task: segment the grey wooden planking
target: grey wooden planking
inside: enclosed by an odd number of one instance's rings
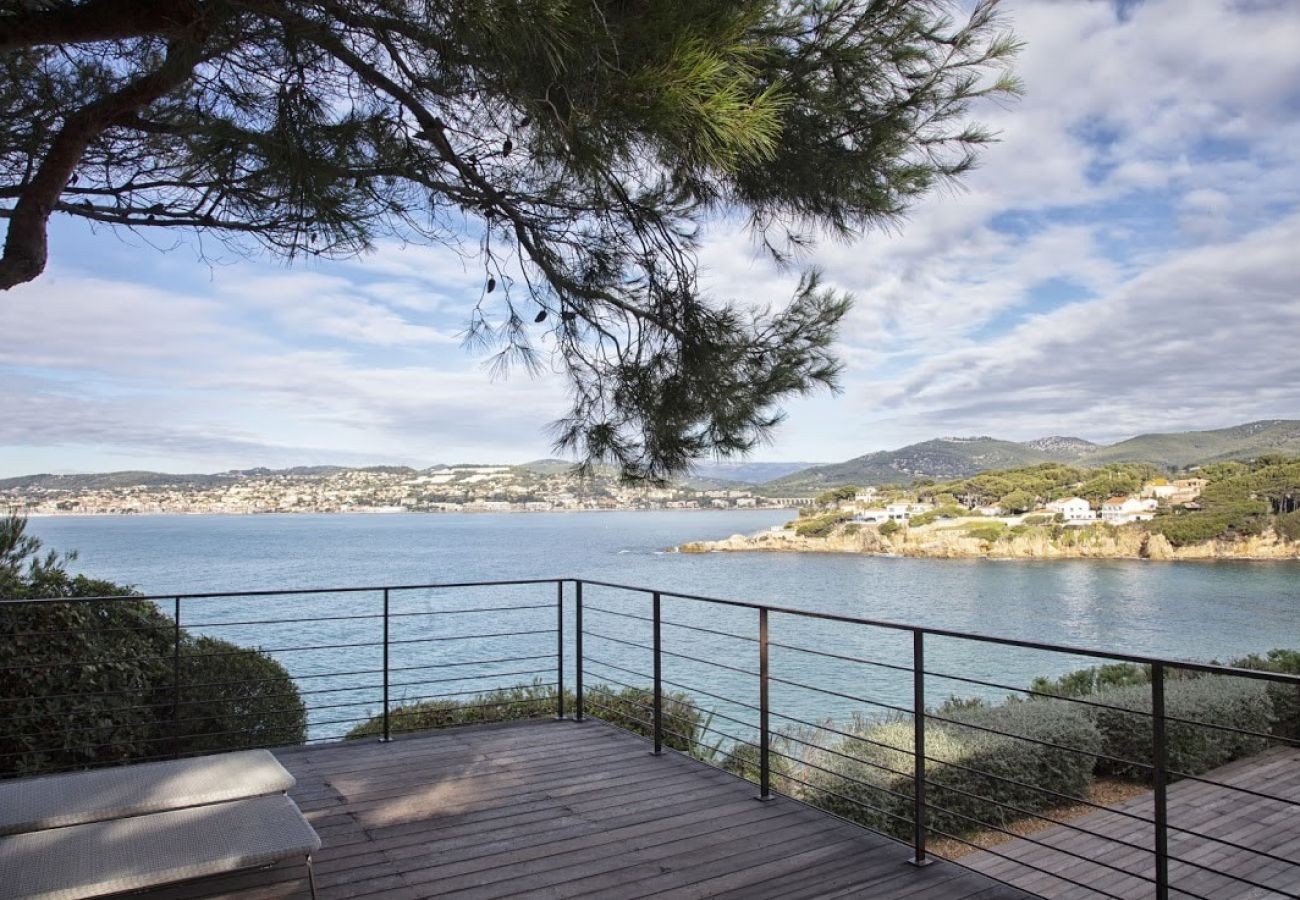
[[[1170,884],[1172,897],[1203,897],[1215,900],[1249,900],[1300,895],[1300,747],[1283,747],[1226,765],[1201,777],[1221,786],[1192,780],[1175,781],[1168,789]],[[963,858],[964,864],[1033,893],[1056,900],[1090,900],[1110,896],[1127,900],[1154,896],[1152,797],[1145,795],[1070,821],[1072,827],[1055,826],[1032,835],[1032,840],[1015,840]],[[1222,785],[1229,785],[1268,795],[1274,800]],[[1065,878],[1090,886],[1071,885]]]
[[[291,793],[324,841],[315,863],[320,900],[369,897],[396,900],[427,897],[490,898],[827,898],[867,897],[916,900],[1019,900],[1026,894],[944,861],[919,869],[906,864],[909,848],[785,798],[759,803],[752,785],[677,753],[652,756],[645,741],[600,722],[540,721],[468,728],[405,737],[391,743],[351,742],[277,751],[276,755],[298,780]],[[308,896],[303,866],[283,865],[141,894],[151,900],[224,897],[251,900]]]

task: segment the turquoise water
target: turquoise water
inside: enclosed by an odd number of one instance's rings
[[[662,550],[677,543],[752,531],[785,521],[786,512],[740,512],[628,512],[561,514],[77,517],[33,519],[28,527],[54,549],[79,551],[78,571],[132,584],[149,594],[563,577],[592,579],[1040,641],[1190,659],[1224,659],[1277,647],[1300,647],[1300,563],[1163,563],[1144,561],[1002,561],[901,559],[821,554],[670,554]],[[554,653],[555,587],[546,585],[395,593],[392,626],[393,667],[444,666],[394,673],[393,697],[408,700],[556,676],[550,659],[481,665],[475,661]],[[361,594],[186,601],[182,622],[197,631],[269,649],[314,691],[313,736],[333,736],[379,707],[375,676],[327,677],[329,673],[374,669],[380,660],[377,646],[294,650],[298,647],[376,642],[379,618],[324,619],[330,615],[378,616],[381,595]],[[906,706],[911,698],[910,675],[778,647],[772,648],[772,676],[861,698],[852,700],[782,683],[772,685],[773,709],[806,721],[888,709],[865,702]],[[750,723],[755,716],[748,707],[709,699],[704,691],[752,705],[758,696],[752,672],[758,665],[753,641],[665,626],[664,649],[732,668],[666,656],[663,675],[721,714]],[[643,683],[650,653],[606,638],[649,644],[647,616],[651,603],[645,595],[590,586],[585,594],[587,681]],[[1089,663],[1085,658],[931,637],[927,644],[927,670],[1021,686],[1037,674],[1055,674]],[[770,638],[780,644],[905,665],[910,661],[910,637],[905,633],[773,615]],[[665,598],[664,620],[752,637],[756,634],[755,612]],[[927,694],[936,701],[951,694],[995,696],[1006,692],[935,677],[927,678]],[[509,637],[435,641],[428,638],[522,631],[539,632]],[[304,621],[272,625],[221,624],[287,617]],[[740,734],[747,726],[719,718],[713,727]],[[434,611],[492,609],[506,605],[529,608],[433,615]]]

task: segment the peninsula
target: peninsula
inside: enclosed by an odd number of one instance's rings
[[[755,551],[856,553],[941,558],[1040,559],[1090,558],[1177,559],[1300,559],[1300,458],[1265,456],[1249,463],[1229,462],[1201,466],[1184,478],[1168,479],[1148,464],[1118,464],[1088,471],[1054,463],[985,473],[970,478],[906,488],[840,488],[825,492],[790,522],[759,533],[679,546],[679,552]]]

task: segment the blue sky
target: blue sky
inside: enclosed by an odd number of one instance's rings
[[[898,230],[820,246],[808,259],[858,300],[841,336],[847,367],[843,394],[791,401],[788,420],[755,459],[837,460],[942,434],[991,434],[1017,440],[1062,433],[1106,442],[1148,431],[1218,427],[1261,418],[1300,418],[1300,82],[1300,6],[1293,1],[1155,0],[1117,7],[1103,0],[1015,0],[1006,9],[1026,47],[1016,66],[1027,90],[1020,102],[977,110],[1001,136],[960,190],[941,191],[917,206]],[[494,381],[458,338],[483,280],[473,261],[444,248],[385,246],[361,261],[286,265],[260,258],[243,259],[169,235],[96,234],[80,223],[57,222],[52,230],[52,263],[42,279],[0,297],[0,475],[136,468],[202,472],[261,465],[518,461],[550,455],[546,425],[566,411],[563,383],[552,376]],[[789,297],[795,276],[775,270],[736,227],[720,222],[709,229],[702,257],[706,279],[720,295],[777,303]]]

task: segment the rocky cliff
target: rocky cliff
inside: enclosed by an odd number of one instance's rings
[[[985,540],[956,529],[913,529],[883,537],[875,528],[848,529],[841,527],[826,538],[797,537],[792,530],[770,530],[751,535],[734,535],[723,540],[689,543],[676,548],[681,552],[812,552],[853,553],[936,558],[1042,559],[1136,559],[1175,560],[1250,559],[1255,560],[1300,559],[1300,544],[1279,539],[1273,532],[1240,541],[1215,541],[1175,548],[1161,535],[1147,533],[1138,528],[1087,529],[1056,540],[1048,528],[1033,528],[1021,534],[1007,534],[996,540]]]

